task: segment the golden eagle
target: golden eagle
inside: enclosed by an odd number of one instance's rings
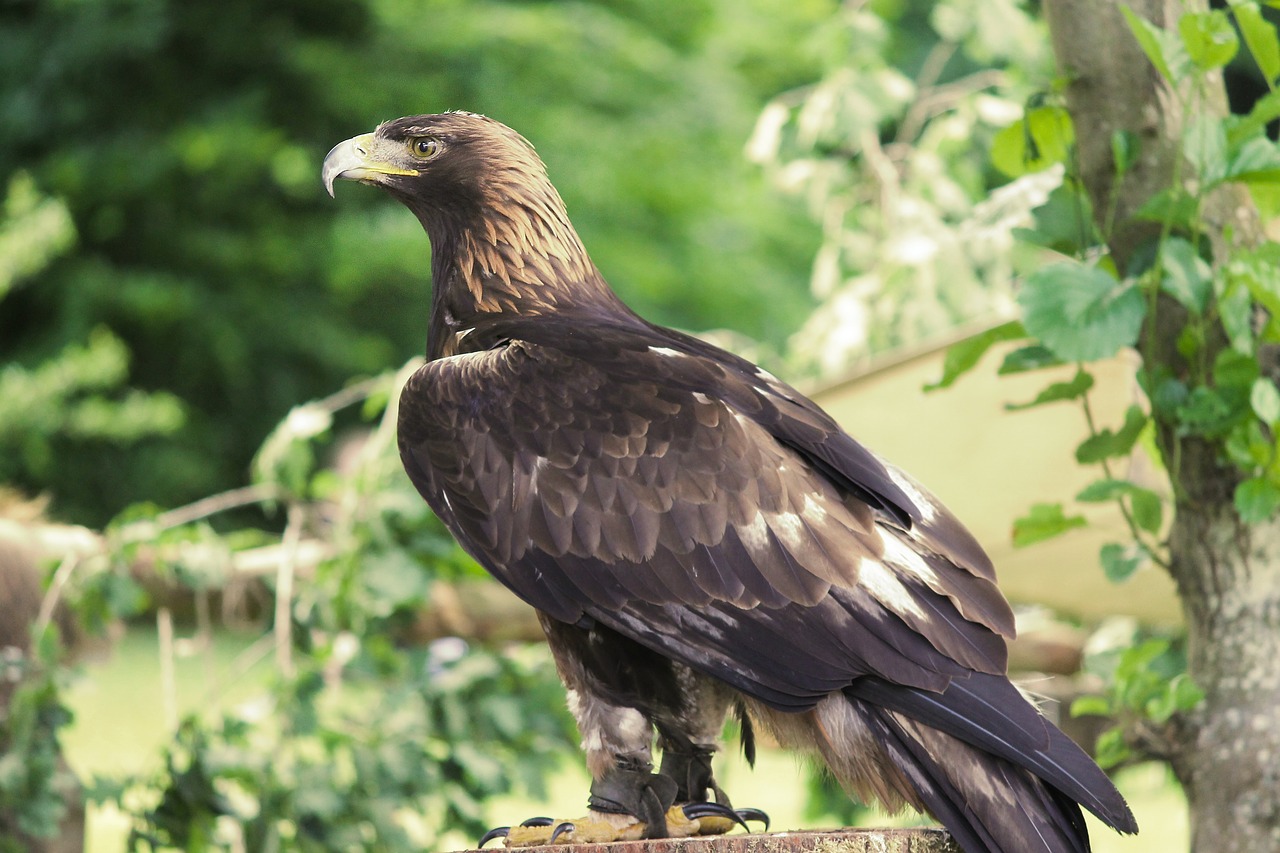
[[[969,853],[1089,850],[1080,804],[1120,831],[1137,831],[1121,795],[1090,758],[1041,715],[1006,678],[1007,643],[1015,624],[986,554],[953,515],[913,480],[857,443],[814,403],[756,365],[697,339],[644,321],[621,302],[592,263],[531,144],[507,126],[480,115],[453,112],[397,119],[334,147],[323,162],[324,184],[347,178],[380,186],[416,214],[430,239],[433,281],[426,362],[407,383],[400,398],[399,447],[407,475],[467,551],[495,577],[538,611],[576,719],[593,779],[588,816],[568,822],[538,818],[494,831],[510,844],[560,843],[719,832],[764,813],[732,809],[712,772],[712,758],[728,714],[739,713],[748,747],[753,726],[763,726],[785,746],[817,754],[851,793],[895,809],[907,805],[933,813]],[[653,770],[655,732],[662,763]]]

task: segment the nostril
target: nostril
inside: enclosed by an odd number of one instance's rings
[[[355,148],[356,153],[363,157],[367,156],[367,152],[364,146],[357,144]]]

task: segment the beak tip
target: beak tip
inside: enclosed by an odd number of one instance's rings
[[[335,198],[334,184],[336,180],[342,179],[348,171],[359,165],[353,150],[352,140],[347,140],[336,145],[328,152],[322,164],[321,171],[322,184],[330,197]]]

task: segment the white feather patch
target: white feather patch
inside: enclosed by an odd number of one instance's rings
[[[769,526],[785,547],[794,554],[798,552],[803,548],[808,537],[806,528],[800,516],[790,512],[783,512],[772,515],[769,520]]]
[[[882,544],[882,553],[884,562],[900,570],[913,575],[932,588],[937,588],[938,580],[936,573],[916,550],[897,536],[882,529],[879,531]]]
[[[890,478],[913,502],[920,511],[922,519],[930,522],[938,517],[938,509],[936,500],[900,470],[890,464],[884,464]]]
[[[749,525],[739,528],[738,533],[740,539],[749,553],[756,555],[765,553],[768,546],[768,527],[762,512],[758,511]]]
[[[873,558],[863,558],[859,565],[859,583],[888,608],[900,614],[910,614],[920,618],[924,618],[924,611],[916,600],[891,570],[878,560]]]

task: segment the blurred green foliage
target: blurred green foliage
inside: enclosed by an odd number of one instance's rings
[[[486,829],[485,801],[515,790],[540,795],[557,762],[569,755],[576,737],[546,646],[520,643],[487,647],[455,637],[423,638],[418,622],[431,605],[439,584],[482,573],[450,537],[402,472],[395,440],[395,399],[409,369],[387,373],[294,408],[258,449],[251,486],[192,506],[161,513],[154,505],[135,505],[107,527],[108,550],[80,561],[59,593],[85,619],[132,615],[138,603],[130,568],[141,564],[199,595],[253,578],[244,558],[264,554],[275,611],[249,659],[274,654],[275,670],[249,700],[217,712],[206,711],[182,720],[153,772],[93,779],[88,796],[129,816],[129,850],[417,850],[437,848],[444,833],[461,831],[478,838]],[[210,518],[244,504],[287,519],[280,537],[249,529],[216,533]],[[23,789],[16,798],[28,812],[53,799],[50,779],[34,795]],[[340,471],[320,464],[344,437],[350,440]],[[356,436],[336,436],[334,426],[345,413],[363,425]],[[56,691],[40,695],[49,713],[61,708]],[[53,733],[35,742],[49,752]]]
[[[80,444],[128,446],[147,436],[171,434],[183,424],[184,412],[177,399],[168,393],[148,393],[124,388],[130,358],[123,342],[103,326],[92,328],[84,341],[68,341],[30,366],[10,362],[0,367],[0,484],[20,481],[25,473],[39,480],[53,477],[60,462],[54,448],[60,442]],[[29,174],[20,171],[11,178],[0,214],[0,309],[12,310],[4,298],[30,282],[59,255],[68,252],[75,244],[75,230],[68,210],[60,201],[40,194]]]
[[[921,344],[950,334],[957,326],[1012,315],[1013,282],[1020,263],[1012,230],[1032,223],[1031,211],[1042,205],[1061,181],[1061,171],[1014,175],[1002,172],[992,158],[992,146],[1052,73],[1046,30],[1031,8],[1018,0],[883,1],[844,6],[830,29],[844,46],[817,81],[778,95],[763,111],[747,150],[751,159],[761,164],[779,187],[803,199],[822,230],[823,241],[814,261],[811,288],[820,305],[790,341],[789,371],[838,377],[875,354]]]
[[[34,839],[48,838],[56,834],[68,811],[65,790],[75,784],[61,757],[58,732],[71,722],[71,715],[64,703],[61,692],[66,686],[68,672],[60,666],[60,649],[56,631],[46,631],[35,637],[30,654],[14,655],[16,649],[6,648],[0,666],[3,688],[0,692],[0,843],[0,853],[23,853]]]
[[[26,173],[40,196],[65,209],[76,242],[5,301],[0,318],[0,361],[30,370],[64,348],[114,341],[105,360],[127,355],[131,382],[165,410],[140,412],[164,441],[133,431],[128,442],[92,440],[43,422],[23,426],[37,452],[17,455],[0,475],[29,491],[48,491],[59,516],[98,525],[135,500],[174,505],[238,484],[259,441],[295,402],[322,395],[354,375],[372,375],[421,351],[425,330],[429,247],[414,220],[372,190],[338,207],[324,198],[315,173],[328,146],[398,115],[461,108],[489,113],[519,129],[539,146],[596,261],[628,301],[652,319],[696,330],[727,327],[778,346],[810,308],[804,282],[814,239],[799,207],[780,199],[740,154],[761,102],[779,90],[812,78],[839,47],[820,25],[834,12],[834,2],[698,0],[673,5],[613,0],[556,3],[369,0],[182,2],[178,0],[26,0],[0,6],[0,186]]]
[[[220,721],[187,718],[166,750],[161,772],[131,780],[98,780],[93,797],[118,804],[135,817],[128,843],[131,850],[361,850],[412,851],[435,848],[446,830],[460,830],[475,838],[487,831],[484,801],[518,787],[541,796],[551,760],[568,754],[574,729],[566,714],[554,712],[563,699],[545,656],[468,649],[461,640],[410,650],[384,648],[348,665],[341,686],[326,685],[324,669],[318,666],[277,687],[270,725],[263,725],[260,707],[224,716]]]

